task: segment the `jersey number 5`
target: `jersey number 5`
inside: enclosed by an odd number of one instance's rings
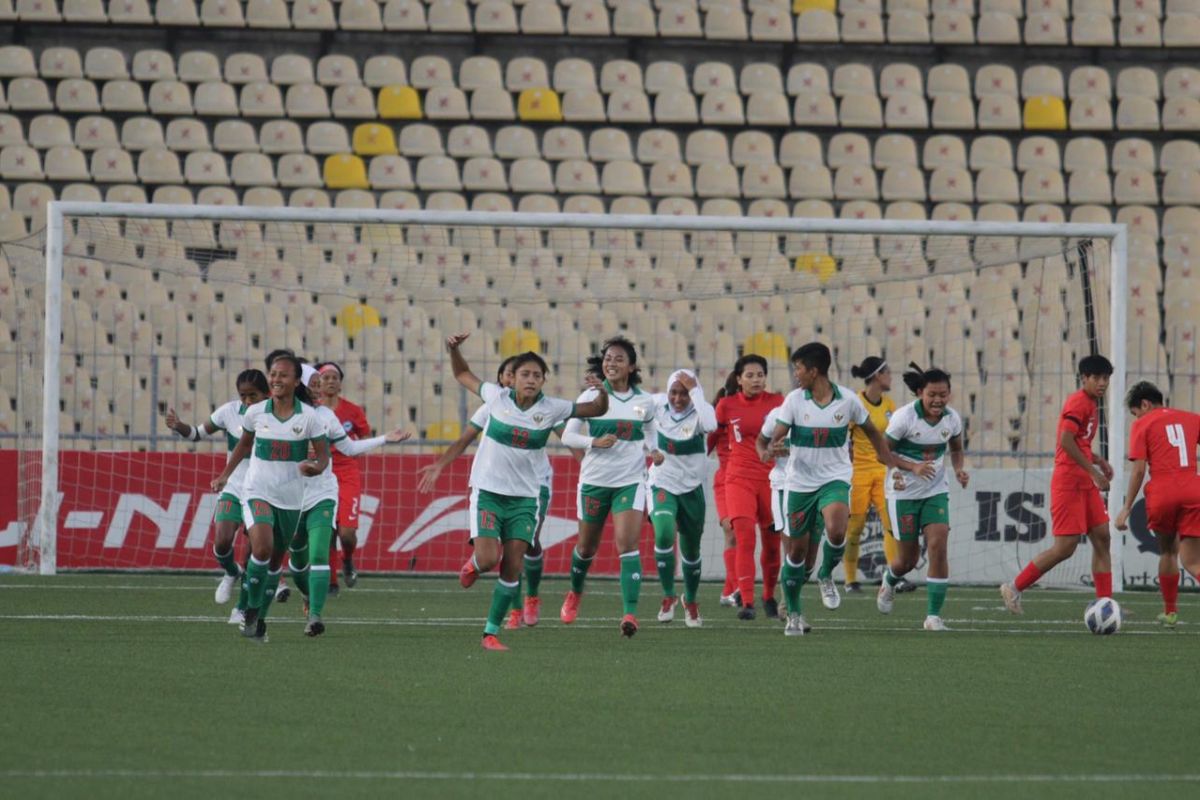
[[[1166,427],[1166,434],[1169,443],[1178,450],[1180,467],[1189,467],[1189,449],[1182,424],[1168,424]]]

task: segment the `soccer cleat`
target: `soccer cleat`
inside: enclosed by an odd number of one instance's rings
[[[521,627],[522,619],[522,614],[520,609],[511,609],[505,625],[505,628],[509,630],[516,630]]]
[[[679,600],[677,596],[663,598],[660,609],[657,614],[658,621],[662,623],[669,623],[673,621],[675,614],[675,607],[679,604]]]
[[[917,585],[902,577],[899,580],[895,588],[897,593],[906,593],[916,591]]]
[[[254,638],[256,634],[259,620],[259,610],[255,608],[247,608],[244,613],[244,618],[241,630],[242,635],[247,638]]]
[[[524,602],[523,615],[523,621],[526,626],[532,627],[538,624],[540,617],[540,597],[527,597]]]
[[[832,578],[822,579],[818,578],[818,584],[822,602],[825,607],[830,610],[835,610],[840,607],[841,599],[837,587]]]
[[[697,603],[688,603],[684,602],[685,614],[685,623],[688,628],[697,628],[702,627],[703,622],[699,614]]]
[[[803,636],[806,632],[802,616],[797,613],[788,613],[787,620],[784,632],[786,636]]]
[[[774,598],[764,599],[764,615],[769,619],[778,619],[780,618],[778,601]]]
[[[340,590],[339,584],[336,582],[331,582],[328,589],[327,598],[335,598],[339,596]]]
[[[1174,628],[1177,626],[1178,619],[1177,612],[1165,612],[1157,615],[1157,621],[1165,627]]]
[[[890,614],[893,610],[895,598],[895,587],[888,585],[886,578],[880,585],[877,595],[877,608],[881,614]]]
[[[256,624],[255,633],[251,639],[260,644],[265,644],[269,642],[269,638],[267,634],[267,626],[265,620],[259,619]]]
[[[800,615],[800,620],[801,626],[805,634],[812,632],[812,627],[802,615]]]
[[[228,624],[240,626],[244,624],[245,612],[241,609],[235,607],[231,612],[228,620]]]
[[[275,593],[274,602],[279,603],[286,603],[291,595],[291,589],[285,584],[280,584]]]
[[[622,635],[628,638],[632,638],[638,631],[638,623],[633,614],[627,614],[623,616],[620,624],[620,628]]]
[[[756,618],[756,612],[753,605],[747,605],[740,608],[737,614],[737,619],[746,621],[753,620]]]
[[[309,619],[304,631],[305,636],[314,637],[321,635],[325,632],[325,625],[319,616],[312,616]]]
[[[469,588],[475,583],[479,576],[479,573],[475,567],[474,559],[468,559],[459,571],[459,577],[460,585],[465,589]]]
[[[847,594],[862,594],[863,590],[861,584],[857,581],[846,583],[844,588]]]
[[[353,588],[357,585],[358,574],[350,558],[347,557],[343,559],[343,578],[347,588]]]
[[[949,629],[941,617],[936,615],[928,615],[925,619],[923,625],[923,629],[927,631],[948,631]]]
[[[509,650],[509,648],[500,642],[496,636],[491,634],[485,634],[482,639],[482,648],[489,651],[504,652]]]
[[[573,591],[568,591],[560,611],[560,619],[563,624],[572,624],[576,619],[578,614],[581,598],[581,594]]]
[[[1019,615],[1023,614],[1023,610],[1021,602],[1021,593],[1016,590],[1014,585],[1006,582],[1000,585],[999,590],[1005,606],[1009,612],[1015,615]]]
[[[726,595],[721,595],[720,600],[720,605],[726,607],[740,607],[740,590],[735,590],[732,594]]]
[[[225,604],[230,600],[233,587],[241,576],[239,575],[227,575],[223,575],[215,591],[214,599],[217,604]]]

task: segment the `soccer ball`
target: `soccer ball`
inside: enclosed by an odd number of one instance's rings
[[[1102,635],[1114,634],[1119,631],[1122,618],[1121,608],[1116,601],[1111,598],[1099,598],[1089,604],[1085,612],[1084,619],[1086,626],[1093,634]]]

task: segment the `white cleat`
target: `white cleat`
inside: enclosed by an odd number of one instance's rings
[[[684,603],[685,613],[685,625],[689,628],[699,628],[703,626],[703,621],[699,613],[697,603]]]
[[[657,614],[657,620],[661,623],[668,623],[672,622],[675,616],[675,610],[679,603],[679,599],[676,595],[675,597],[664,597],[662,601],[660,609]]]
[[[950,630],[940,616],[932,615],[928,615],[925,619],[923,625],[923,629],[927,631],[946,631]]]
[[[1021,593],[1016,590],[1014,585],[1006,582],[999,587],[1002,598],[1005,606],[1009,612],[1015,615],[1023,615],[1023,610],[1021,600]]]
[[[244,611],[235,607],[231,612],[228,620],[228,624],[241,626],[244,622]]]
[[[887,585],[886,579],[881,582],[876,599],[878,611],[883,614],[890,614],[893,610],[895,598],[895,587]]]
[[[803,618],[800,614],[792,613],[787,614],[787,620],[784,632],[786,636],[800,636],[805,635],[810,628],[807,628]]]
[[[734,592],[728,595],[721,595],[719,602],[720,606],[727,607],[740,607],[740,592],[736,590]]]
[[[818,584],[822,602],[825,607],[830,610],[835,610],[840,607],[841,599],[836,584],[832,578],[826,579],[818,579]]]
[[[232,591],[239,577],[226,574],[221,579],[215,591],[214,599],[217,604],[225,604],[230,600]]]

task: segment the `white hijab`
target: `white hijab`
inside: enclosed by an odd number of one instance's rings
[[[681,376],[687,376],[696,382],[697,387],[701,386],[695,372],[689,369],[679,369],[670,374],[667,384],[667,393],[669,393],[671,387],[678,381]],[[667,402],[670,413],[674,416],[680,417],[685,416],[693,409],[694,405],[691,400],[689,392],[689,402],[687,408],[682,412],[676,412],[673,407],[670,407],[669,394]]]

